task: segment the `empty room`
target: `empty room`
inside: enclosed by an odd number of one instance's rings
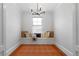
[[[78,26],[78,19],[77,21],[79,14],[78,16],[79,12],[78,10],[79,8],[79,4],[73,3],[0,3],[0,16],[1,14],[0,19],[0,55],[9,56],[74,56],[79,55],[79,44],[78,35],[76,34],[79,34],[79,33],[77,33],[75,32],[78,31],[79,26],[76,30],[76,28]],[[77,25],[76,24],[77,22]]]

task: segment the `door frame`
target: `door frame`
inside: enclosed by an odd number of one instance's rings
[[[77,43],[78,39],[78,17],[77,19],[78,15],[78,4],[76,3],[74,3],[74,7],[73,16],[73,47],[74,51],[73,49],[74,56],[78,56],[77,55],[76,51],[77,53],[76,49],[77,51],[77,47],[78,41]]]
[[[3,38],[3,42],[4,48],[3,47],[4,51],[4,56],[6,56],[6,8],[5,3],[2,3],[2,18],[3,22],[2,20],[3,24],[2,22],[3,27],[2,25],[3,29],[2,27],[3,31],[3,36],[2,34]]]

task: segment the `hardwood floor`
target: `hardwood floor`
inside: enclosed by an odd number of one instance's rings
[[[66,56],[66,54],[65,54],[58,48],[54,45],[27,45],[23,44],[17,48],[10,56]]]

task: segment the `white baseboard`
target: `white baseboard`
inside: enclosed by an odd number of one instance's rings
[[[20,46],[20,43],[17,43],[17,44],[13,46],[9,49],[6,51],[6,56],[9,56],[14,50]]]
[[[71,52],[67,49],[61,45],[57,43],[56,42],[56,46],[60,49],[68,56],[73,56],[73,53]]]
[[[24,44],[29,45],[30,44],[35,45],[33,44],[40,45],[54,45],[56,43],[39,43],[41,42],[38,43],[34,42],[36,43],[30,42],[32,43],[27,42],[29,43],[23,42],[21,42],[21,44]]]

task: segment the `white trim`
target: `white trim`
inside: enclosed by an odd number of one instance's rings
[[[20,43],[18,43],[16,44],[6,51],[6,56],[9,56],[14,50],[20,46]]]
[[[3,42],[4,48],[3,46],[4,52],[4,57],[6,54],[6,6],[3,2],[2,6],[3,4],[2,8],[3,8],[2,12],[3,11],[2,15],[3,13],[3,18],[2,16],[3,20]]]
[[[77,14],[77,4],[72,4],[74,5],[73,10],[73,50],[74,56],[78,55],[76,53],[76,47],[78,36],[78,27]]]
[[[56,42],[56,46],[60,49],[68,56],[73,56],[73,53],[71,52],[67,49],[61,45],[57,43]]]
[[[44,44],[51,45],[55,43],[35,43],[37,42],[33,43],[35,42],[29,43],[23,42],[20,44]]]

